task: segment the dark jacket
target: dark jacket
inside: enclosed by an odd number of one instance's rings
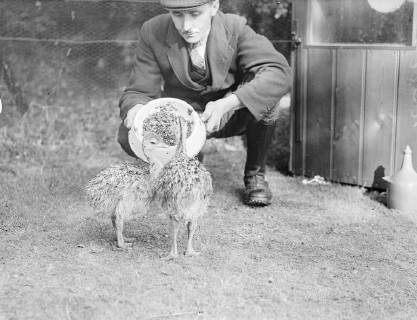
[[[162,96],[178,98],[186,101],[198,109],[203,110],[206,103],[210,101],[220,99],[228,92],[234,92],[242,103],[253,115],[258,121],[270,117],[279,101],[289,90],[292,83],[290,68],[284,56],[277,52],[269,40],[263,36],[256,33],[247,25],[245,18],[232,14],[225,14],[219,11],[212,21],[212,25],[207,44],[207,53],[209,69],[211,74],[211,83],[207,86],[200,85],[192,80],[189,74],[189,58],[185,42],[176,29],[169,14],[158,15],[147,22],[141,27],[135,62],[128,86],[123,93],[120,100],[120,116],[124,120],[128,110],[138,103],[144,104],[151,100]]]

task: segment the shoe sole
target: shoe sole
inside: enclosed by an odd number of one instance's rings
[[[270,205],[272,202],[272,200],[265,198],[259,198],[257,199],[245,200],[244,203],[249,206],[263,207],[266,206]]]

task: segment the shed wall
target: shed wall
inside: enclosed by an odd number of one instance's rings
[[[371,49],[365,48],[331,47],[301,47],[297,56],[297,67],[303,69],[296,71],[296,75],[304,78],[295,80],[293,114],[292,169],[293,173],[310,176],[320,175],[327,179],[338,182],[360,185],[382,189],[386,186],[381,176],[391,175],[398,171],[402,163],[402,152],[407,144],[417,153],[417,53],[413,50],[405,50],[386,48]]]

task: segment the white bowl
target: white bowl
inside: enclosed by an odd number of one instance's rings
[[[131,148],[137,157],[147,162],[149,162],[143,151],[143,124],[145,119],[151,115],[159,111],[161,107],[169,105],[176,114],[193,123],[191,133],[186,142],[186,153],[191,158],[197,155],[204,145],[206,138],[206,131],[205,126],[197,112],[189,104],[182,100],[174,98],[160,98],[151,101],[144,106],[136,115],[131,128],[128,134],[129,143]]]

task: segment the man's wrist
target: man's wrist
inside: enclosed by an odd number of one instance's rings
[[[143,106],[143,104],[138,104],[134,105],[130,110],[129,108],[128,113],[130,112],[135,113],[139,111]]]
[[[239,99],[235,94],[231,94],[222,99],[224,100],[228,112],[230,111],[234,111],[242,108],[243,107],[242,104]]]
[[[130,129],[132,126],[136,115],[140,110],[143,106],[142,104],[137,104],[135,105],[127,111],[125,118],[123,120],[124,125],[128,128]]]

